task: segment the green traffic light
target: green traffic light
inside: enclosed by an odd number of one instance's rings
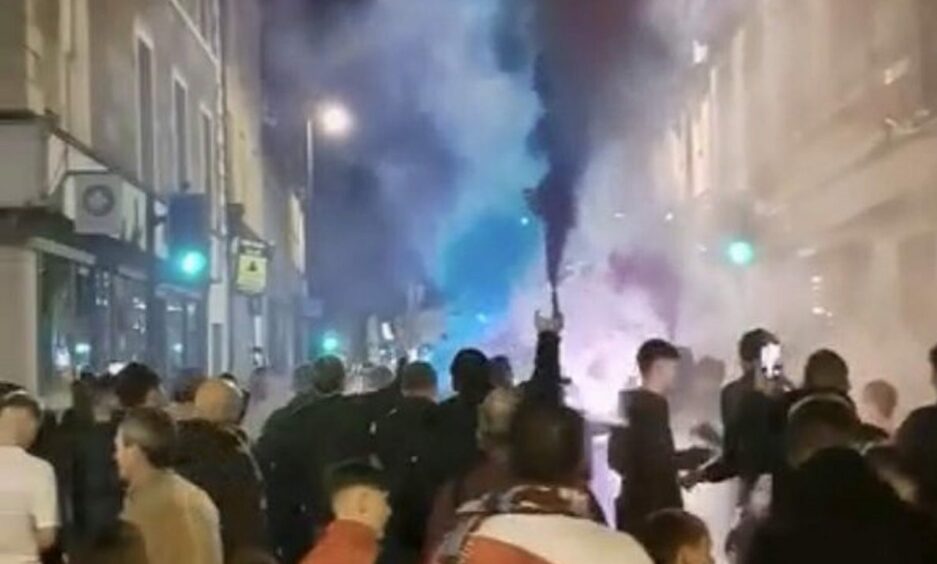
[[[340,339],[336,335],[332,334],[328,334],[323,337],[322,342],[322,351],[326,354],[332,354],[336,353],[340,349],[341,345]]]
[[[744,240],[735,240],[730,243],[726,250],[727,257],[731,263],[737,266],[747,266],[754,262],[756,256],[756,252],[754,246],[750,241]]]
[[[197,250],[185,250],[178,259],[178,265],[180,272],[188,277],[193,278],[200,276],[205,270],[208,263],[206,255],[202,252]]]

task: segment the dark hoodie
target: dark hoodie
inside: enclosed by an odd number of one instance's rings
[[[679,470],[692,468],[701,464],[706,460],[707,452],[699,449],[676,451],[670,424],[668,403],[665,397],[646,390],[638,389],[623,392],[620,399],[622,416],[627,426],[613,428],[609,448],[609,465],[622,476],[622,492],[617,502],[618,528],[633,533],[637,532],[648,516],[657,510],[682,508],[683,502],[677,479]]]
[[[771,517],[756,533],[746,564],[827,564],[833,562],[847,562],[851,564],[921,564],[937,562],[937,536],[926,521],[901,502],[887,485],[880,481],[858,452],[850,449],[833,448],[819,453],[792,474],[790,496],[780,511],[773,510]]]
[[[266,543],[263,488],[259,471],[246,442],[239,433],[203,420],[195,419],[179,423],[178,459],[175,468],[178,473],[205,491],[215,504],[219,512],[222,542],[226,562],[231,562],[240,552],[264,547]]]

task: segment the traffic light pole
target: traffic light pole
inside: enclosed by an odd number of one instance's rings
[[[157,335],[159,328],[158,318],[156,314],[159,307],[157,295],[157,287],[159,280],[159,273],[158,256],[156,248],[156,227],[165,220],[157,214],[156,205],[156,195],[151,191],[146,191],[146,222],[145,245],[147,279],[145,300],[146,308],[145,322],[146,342],[146,360],[147,364],[157,370],[162,369],[160,340]]]

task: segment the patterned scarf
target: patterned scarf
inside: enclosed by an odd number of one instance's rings
[[[545,515],[564,515],[577,518],[593,520],[589,494],[580,489],[552,486],[520,485],[503,492],[493,493],[465,504],[457,511],[458,524],[445,538],[434,561],[438,564],[458,564],[466,561],[470,537],[481,527],[485,520],[493,516],[510,514]]]

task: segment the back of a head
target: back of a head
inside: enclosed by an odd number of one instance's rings
[[[786,434],[788,462],[794,467],[800,466],[818,452],[830,448],[843,448],[855,446],[860,423],[855,411],[849,400],[835,393],[828,394],[815,394],[805,398],[793,406],[788,415]]]
[[[512,387],[514,384],[514,377],[513,368],[509,358],[503,355],[499,355],[490,360],[490,364],[491,374],[490,379],[493,386],[498,387]]]
[[[804,387],[811,390],[824,389],[831,389],[846,393],[850,392],[849,371],[848,366],[844,359],[836,352],[828,349],[822,349],[813,353],[808,359],[805,367],[804,382]]]
[[[387,491],[388,487],[384,473],[379,469],[365,461],[355,460],[339,464],[329,469],[326,479],[326,489],[330,496],[333,497],[346,489],[353,487],[368,487],[380,491]]]
[[[478,350],[469,348],[460,350],[454,358],[450,367],[453,388],[459,395],[470,403],[477,405],[482,402],[492,388],[490,374],[490,367],[488,359],[485,354]]]
[[[426,362],[419,361],[409,363],[401,370],[401,388],[404,393],[413,393],[437,388],[438,381],[436,372],[432,365]]]
[[[394,373],[391,369],[383,365],[378,365],[369,369],[365,374],[365,385],[368,390],[381,390],[393,384],[395,378]]]
[[[638,351],[636,359],[639,369],[642,375],[648,374],[656,361],[663,360],[671,360],[676,361],[680,359],[680,352],[674,345],[663,339],[652,339],[643,343]]]
[[[759,362],[762,349],[767,345],[779,342],[776,336],[770,332],[762,328],[756,328],[744,334],[739,342],[738,351],[740,360],[745,364],[751,364]]]
[[[312,391],[314,379],[314,365],[307,363],[295,367],[292,372],[292,388],[294,393],[299,394],[303,394]]]
[[[117,373],[115,388],[117,396],[122,406],[127,409],[143,405],[151,391],[160,387],[160,377],[149,367],[141,363],[131,362],[125,366]]]
[[[328,396],[341,393],[344,389],[346,377],[346,369],[344,363],[339,357],[329,355],[318,358],[313,364],[312,377],[312,391],[321,396]]]
[[[517,478],[528,483],[559,485],[570,485],[576,481],[584,461],[585,424],[582,416],[576,411],[564,406],[541,402],[524,402],[518,408],[513,418],[510,433],[511,465]]]
[[[872,403],[880,415],[887,419],[891,419],[896,411],[898,403],[898,392],[895,386],[884,380],[874,380],[866,384],[863,390],[863,400]]]
[[[655,564],[677,564],[683,561],[679,558],[681,550],[695,548],[709,539],[709,532],[705,523],[698,517],[688,512],[676,509],[668,509],[653,513],[647,520],[639,535],[639,539]]]
[[[522,398],[521,390],[504,388],[495,388],[486,398],[479,407],[478,429],[477,433],[480,447],[484,450],[488,450],[508,445],[513,419]]]
[[[120,424],[120,433],[125,447],[137,446],[145,455],[150,464],[157,468],[166,468],[171,466],[174,460],[177,437],[176,427],[171,417],[165,411],[155,408],[141,407],[129,410],[125,415]]]
[[[242,412],[243,397],[240,389],[234,384],[227,380],[220,378],[211,378],[204,381],[198,389],[194,398],[196,417],[218,424],[225,425],[236,424]]]
[[[182,370],[172,384],[171,397],[172,402],[185,404],[194,402],[197,391],[202,384],[207,378],[205,374],[201,369],[193,368],[187,368]]]
[[[22,410],[29,413],[38,421],[42,421],[42,407],[38,400],[26,391],[22,389],[14,389],[0,396],[0,415],[9,410]]]

